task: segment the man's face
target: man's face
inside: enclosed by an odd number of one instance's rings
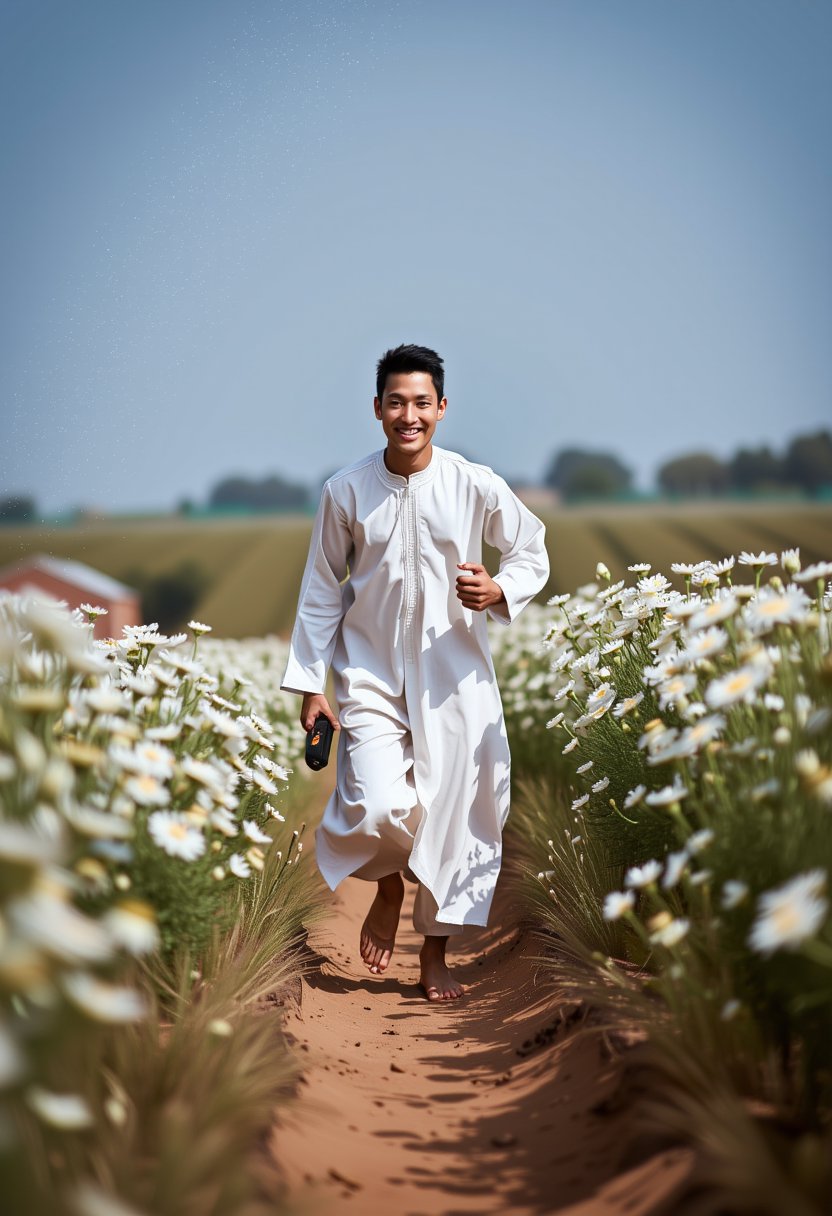
[[[428,372],[390,373],[386,380],[382,399],[374,398],[375,416],[380,420],[390,448],[411,458],[420,453],[430,444],[438,421],[443,417],[447,402],[445,397],[439,402],[431,376]]]

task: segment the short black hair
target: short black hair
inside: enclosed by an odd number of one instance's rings
[[[440,402],[444,395],[444,367],[442,358],[432,349],[414,344],[402,344],[385,352],[377,363],[376,394],[381,401],[388,374],[422,372],[429,373],[437,393],[437,398]]]

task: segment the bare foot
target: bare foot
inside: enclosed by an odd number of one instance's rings
[[[445,946],[447,939],[438,937],[426,937],[420,956],[421,971],[420,983],[428,1000],[433,1002],[457,999],[465,994],[465,987],[454,978],[449,970],[445,961]]]
[[[386,970],[392,955],[404,892],[404,885],[401,875],[397,873],[386,876],[378,881],[378,891],[362,926],[360,938],[360,954],[372,974],[378,974]]]

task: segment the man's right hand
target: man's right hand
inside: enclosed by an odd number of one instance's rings
[[[333,712],[324,694],[305,693],[303,697],[300,719],[303,729],[308,732],[312,727],[317,717],[323,714],[329,721],[335,730],[340,730],[340,724],[337,717]]]

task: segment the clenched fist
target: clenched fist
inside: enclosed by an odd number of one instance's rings
[[[456,593],[458,598],[465,607],[478,612],[504,601],[505,597],[502,588],[490,576],[481,564],[471,563],[462,563],[457,566],[462,571],[468,572],[459,575],[456,580]]]

